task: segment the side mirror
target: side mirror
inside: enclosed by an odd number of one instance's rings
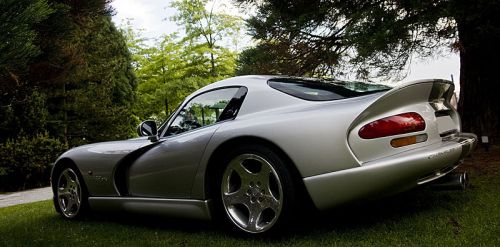
[[[156,137],[158,133],[157,132],[157,126],[155,121],[153,120],[148,120],[144,121],[139,125],[137,129],[139,136],[147,136],[151,137],[152,136]]]

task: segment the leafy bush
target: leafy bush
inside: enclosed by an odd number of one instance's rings
[[[36,187],[44,186],[49,184],[50,171],[52,167],[51,164],[56,160],[59,155],[67,149],[67,145],[57,139],[50,138],[47,133],[41,134],[34,137],[20,136],[15,139],[9,139],[5,142],[0,144],[0,191],[11,191]]]

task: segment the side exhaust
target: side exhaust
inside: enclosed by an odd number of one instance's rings
[[[459,172],[455,173],[451,173],[441,178],[436,180],[430,184],[431,189],[442,190],[465,190],[468,185],[469,181],[468,180],[468,176],[467,172]]]

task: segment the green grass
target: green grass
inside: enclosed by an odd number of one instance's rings
[[[233,235],[210,222],[185,221],[125,214],[111,216],[97,215],[78,221],[70,221],[64,220],[56,214],[50,201],[0,208],[0,246],[139,246],[252,246],[443,246],[500,246],[500,169],[497,164],[489,167],[472,167],[471,178],[473,186],[469,190],[444,192],[421,188],[391,198],[335,210],[329,214],[313,214],[296,229],[279,237],[267,238],[246,238]]]

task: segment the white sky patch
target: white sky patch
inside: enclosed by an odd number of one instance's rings
[[[414,59],[410,67],[410,71],[408,76],[403,80],[404,82],[423,79],[440,79],[451,80],[451,75],[453,75],[453,78],[457,95],[459,95],[460,85],[459,86],[460,66],[460,59],[458,53],[451,53],[447,55],[449,56],[440,57],[436,59],[428,58],[425,60]]]
[[[210,1],[207,5],[207,9],[209,10],[213,7],[214,12],[221,13],[229,14],[234,16],[245,17],[245,14],[240,11],[240,9],[234,5],[228,0],[213,0],[215,1]]]
[[[112,18],[115,24],[119,25],[126,22],[128,18],[131,19],[131,23],[134,29],[138,30],[142,30],[143,37],[150,39],[158,38],[163,35],[169,34],[178,31],[178,26],[173,22],[168,19],[175,14],[175,9],[169,8],[170,2],[172,1],[160,0],[114,0],[111,5],[115,10],[115,14]]]
[[[419,60],[413,61],[412,65],[410,69],[410,73],[408,77],[404,81],[416,80],[421,79],[430,79],[428,78],[436,79],[444,79],[451,80],[452,74],[455,81],[459,80],[459,66],[460,66],[458,54],[452,53],[445,57],[441,57],[436,59],[428,58],[425,60]],[[426,75],[427,78],[422,78],[421,75]]]

